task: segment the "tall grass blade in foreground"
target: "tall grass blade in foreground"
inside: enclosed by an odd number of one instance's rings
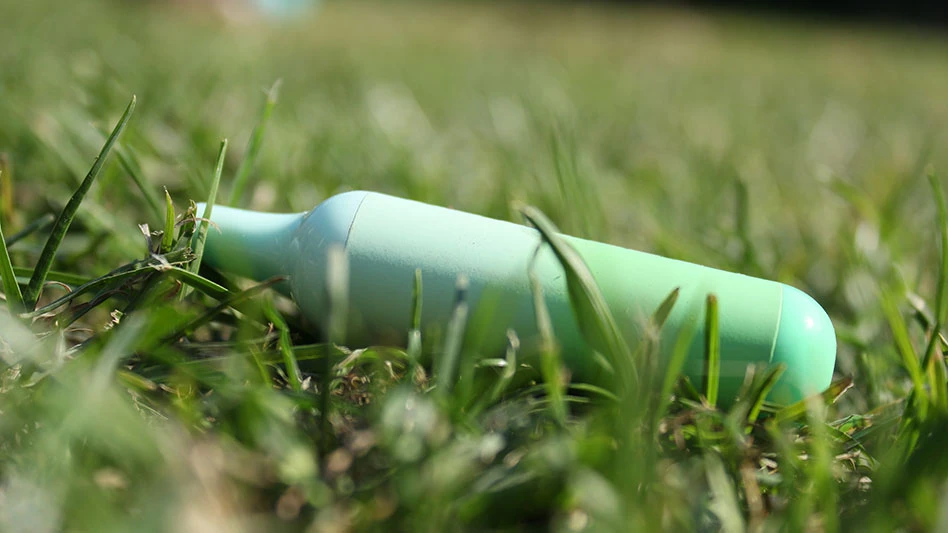
[[[818,515],[821,519],[826,531],[839,531],[839,523],[838,489],[833,475],[836,452],[834,442],[829,436],[826,418],[827,405],[817,396],[809,399],[807,407],[807,426],[812,435],[809,448],[810,453],[807,464],[807,474],[812,487],[812,495]]]
[[[47,275],[47,281],[52,281],[74,287],[82,285],[90,280],[86,277],[72,273],[50,270]],[[13,267],[15,273],[18,277],[23,278],[20,282],[21,286],[27,284],[34,273],[34,269],[22,267]]]
[[[142,194],[156,219],[160,219],[162,214],[161,203],[155,191],[148,185],[147,181],[144,177],[140,165],[132,153],[120,143],[116,147],[119,162],[132,179]]]
[[[61,212],[44,247],[24,296],[25,305],[28,310],[32,310],[35,306],[41,290],[59,247],[76,214],[83,199],[97,177],[113,146],[125,128],[136,105],[136,97],[133,95],[122,116],[105,143],[87,175]]]
[[[680,294],[680,287],[676,287],[666,297],[658,307],[651,317],[651,321],[658,331],[660,332],[676,304]]]
[[[173,277],[179,281],[221,302],[225,301],[232,296],[234,293],[221,285],[195,273],[187,269],[172,265],[171,267],[163,267],[162,270],[166,270]]]
[[[2,277],[2,285],[7,301],[7,305],[13,315],[19,312],[23,309],[23,297],[21,293],[11,261],[2,229],[2,221],[0,221],[0,277]]]
[[[588,342],[597,348],[603,350],[610,364],[617,375],[620,394],[634,388],[638,381],[637,371],[632,360],[631,352],[592,274],[576,250],[561,238],[552,222],[535,207],[526,206],[521,209],[522,216],[539,231],[544,242],[549,245],[565,271],[568,291],[575,318]]]
[[[412,372],[416,372],[419,368],[419,362],[422,351],[421,322],[422,313],[423,291],[423,286],[422,273],[421,269],[416,269],[414,273],[414,279],[412,295],[412,317],[408,337],[408,341],[406,349],[406,353],[412,365]]]
[[[172,249],[174,239],[175,219],[175,212],[173,203],[170,195],[165,188],[165,210],[164,225],[162,233],[162,237],[160,247],[160,253],[169,253]]]
[[[200,269],[201,263],[213,208],[215,203],[225,159],[228,143],[228,139],[222,139],[211,183],[210,190],[203,213],[199,221],[195,232],[194,241],[194,258],[190,266],[190,272],[197,273]]]
[[[265,313],[266,317],[271,321],[279,333],[278,344],[279,350],[283,357],[283,361],[291,387],[294,391],[298,392],[302,391],[302,379],[299,366],[290,338],[289,328],[285,321],[270,301],[266,306]],[[328,396],[328,392],[325,390],[320,391],[324,396]]]
[[[927,397],[927,393],[925,389],[923,373],[917,352],[911,340],[907,324],[898,307],[898,299],[889,288],[883,287],[880,291],[881,308],[890,326],[895,345],[902,359],[903,366],[908,373],[914,387],[914,393]]]
[[[756,392],[756,396],[749,397],[749,408],[747,418],[748,425],[756,422],[760,414],[768,395],[787,367],[783,364],[779,364],[767,370],[759,387]]]
[[[87,282],[75,288],[65,295],[26,314],[27,317],[34,317],[51,312],[64,305],[87,293],[105,290],[112,287],[117,287],[126,281],[161,268],[174,268],[175,264],[185,264],[188,259],[187,254],[180,253],[162,258],[163,261],[150,258],[125,265],[99,278]]]
[[[718,301],[716,296],[712,294],[707,297],[705,337],[705,374],[706,378],[705,387],[705,397],[711,406],[717,406],[720,377],[721,358],[720,347]]]
[[[242,305],[265,290],[272,287],[278,283],[283,282],[286,278],[278,276],[264,281],[236,294],[196,317],[181,326],[166,338],[166,342],[170,342],[190,334],[199,328],[209,323],[227,309],[242,310]],[[285,322],[275,309],[270,306],[265,309],[265,315],[281,333],[288,328]]]
[[[747,530],[743,515],[734,486],[730,482],[723,463],[719,457],[713,452],[705,454],[704,459],[706,466],[708,484],[711,490],[712,499],[710,507],[720,521],[720,530],[729,533],[739,533]]]
[[[742,249],[741,256],[741,262],[744,268],[757,270],[758,268],[755,250],[750,234],[750,196],[747,185],[743,179],[738,178],[734,180],[736,208],[735,211],[735,223],[738,236],[740,240]]]
[[[771,424],[778,425],[788,422],[799,421],[807,414],[808,405],[814,401],[828,405],[836,403],[844,393],[854,386],[852,378],[842,378],[833,382],[827,390],[813,397],[804,399],[787,406],[782,407],[775,412],[772,418],[767,421]]]
[[[6,153],[0,151],[0,223],[13,221],[14,200],[13,185],[13,174],[9,158]]]
[[[930,340],[924,354],[923,367],[927,370],[932,365],[943,365],[943,357],[935,357],[940,341],[939,336],[942,327],[948,317],[948,277],[948,209],[943,190],[938,180],[933,174],[929,174],[928,178],[936,204],[940,252],[940,259],[934,309],[933,322],[930,327],[931,331]],[[948,400],[942,397],[943,402]]]
[[[688,356],[690,347],[697,328],[695,321],[687,321],[677,335],[666,365],[660,389],[658,393],[658,401],[653,414],[653,430],[657,432],[662,416],[663,418],[673,400],[672,393],[676,383],[681,381],[682,372]],[[653,321],[662,325],[670,312],[672,305],[678,300],[679,288],[675,288],[662,303],[654,315]]]
[[[446,398],[454,387],[457,376],[457,371],[461,355],[462,345],[468,314],[468,294],[469,282],[465,276],[460,275],[457,280],[455,301],[453,311],[447,326],[443,350],[435,368],[437,386],[439,395]]]
[[[342,345],[348,328],[350,272],[349,259],[345,248],[338,244],[332,244],[328,250],[326,264],[326,284],[324,288],[326,311],[323,327],[325,336],[331,345]],[[319,426],[321,434],[318,441],[323,452],[327,452],[332,441],[332,428],[330,419],[332,371],[334,363],[329,357],[324,357],[320,366],[319,404],[320,408]]]
[[[493,403],[500,399],[502,395],[507,389],[517,370],[517,355],[520,345],[520,341],[514,330],[508,329],[506,333],[505,366],[500,376],[498,377],[484,403],[489,404]]]
[[[36,232],[44,230],[55,221],[55,216],[50,213],[47,213],[38,218],[16,233],[6,238],[5,242],[8,248],[12,246],[21,240]]]
[[[257,159],[264,137],[267,126],[278,98],[281,81],[277,80],[267,92],[266,98],[257,124],[252,132],[247,148],[247,152],[233,180],[231,193],[227,204],[233,207],[239,207],[243,205],[241,201]]]
[[[529,277],[533,294],[533,301],[535,317],[541,340],[540,353],[540,368],[554,420],[560,425],[564,425],[566,421],[567,411],[564,399],[564,387],[559,346],[555,338],[551,319],[543,295],[542,287],[534,269],[536,254],[530,268]],[[542,248],[538,247],[537,252]]]

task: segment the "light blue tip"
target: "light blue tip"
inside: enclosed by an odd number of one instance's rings
[[[836,357],[836,339],[834,327],[825,311],[815,300],[805,293],[791,286],[783,285],[782,305],[778,331],[771,363],[775,364],[782,363],[787,367],[768,398],[773,401],[784,404],[791,403],[826,390],[831,383]]]

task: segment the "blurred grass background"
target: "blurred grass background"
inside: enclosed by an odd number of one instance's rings
[[[724,426],[727,413],[707,413],[677,402],[658,439],[644,441],[655,464],[637,465],[627,486],[604,473],[614,438],[593,411],[575,407],[569,427],[549,426],[542,391],[520,390],[485,414],[464,416],[464,399],[439,405],[373,366],[354,375],[377,396],[367,408],[342,393],[333,448],[316,446],[324,437],[309,417],[311,398],[247,378],[239,363],[223,363],[223,378],[195,377],[181,359],[125,368],[108,358],[143,350],[132,342],[175,314],[171,302],[79,357],[68,349],[104,329],[111,309],[104,305],[63,335],[41,331],[55,384],[9,366],[2,395],[1,523],[5,529],[223,530],[269,528],[440,530],[467,526],[621,529],[625,526],[727,529],[778,527],[831,530],[862,518],[871,500],[881,511],[874,527],[934,528],[939,522],[945,467],[911,463],[916,451],[940,466],[941,417],[900,456],[887,454],[905,435],[885,425],[852,454],[851,421],[903,408],[912,386],[878,293],[894,294],[915,348],[922,350],[929,332],[912,319],[934,309],[940,262],[934,199],[924,177],[948,168],[948,40],[941,34],[903,27],[846,25],[656,8],[533,3],[326,2],[312,13],[282,22],[263,18],[226,20],[200,9],[173,9],[161,3],[0,1],[0,218],[7,237],[47,212],[57,212],[76,188],[132,93],[139,104],[120,145],[157,195],[165,186],[181,213],[189,200],[205,200],[219,140],[231,139],[219,198],[227,198],[268,92],[278,79],[278,95],[243,203],[264,211],[304,211],[344,189],[369,189],[519,222],[513,201],[536,205],[568,233],[786,282],[812,293],[832,315],[841,341],[837,372],[856,383],[837,403],[780,439],[772,432],[669,445],[673,425],[699,428],[701,415]],[[145,255],[139,224],[163,225],[118,161],[111,161],[85,200],[54,268],[89,280]],[[32,266],[43,243],[35,236],[11,248],[15,266]],[[878,465],[904,462],[917,468],[891,466],[882,489],[870,489]],[[2,334],[11,354],[25,349],[10,338],[30,335],[12,324]],[[227,348],[236,360],[249,348]]]

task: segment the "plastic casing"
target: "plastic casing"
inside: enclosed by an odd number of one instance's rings
[[[470,328],[481,351],[492,356],[503,351],[508,328],[516,331],[527,354],[538,339],[533,296],[528,273],[541,239],[538,231],[524,226],[373,192],[355,191],[333,196],[308,213],[285,215],[266,214],[215,206],[211,218],[220,231],[210,230],[203,259],[217,268],[259,280],[278,274],[288,274],[290,292],[305,315],[318,324],[325,314],[326,256],[331,245],[345,247],[349,261],[349,342],[403,343],[410,328],[415,271],[421,268],[423,283],[422,319],[423,337],[437,337],[455,305],[457,277],[462,273],[469,281],[468,300],[473,314]],[[784,363],[787,367],[768,399],[785,404],[825,390],[831,382],[836,353],[835,331],[823,308],[803,292],[783,284],[564,235],[585,260],[630,346],[638,344],[645,321],[676,286],[681,293],[662,331],[662,352],[666,357],[685,325],[695,328],[684,372],[697,385],[704,374],[704,331],[706,295],[713,293],[718,297],[721,352],[720,398],[726,402],[735,399],[750,364]],[[580,332],[569,301],[564,271],[548,246],[542,246],[532,267],[540,283],[564,360],[577,380],[599,381],[602,372]]]

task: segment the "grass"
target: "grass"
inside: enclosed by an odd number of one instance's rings
[[[942,329],[948,313],[948,222],[942,192],[948,160],[948,40],[914,31],[655,10],[557,5],[326,3],[313,19],[225,24],[214,17],[102,0],[80,3],[0,1],[0,216],[0,267],[5,303],[0,310],[0,530],[607,530],[938,530],[946,528],[948,396]],[[568,268],[570,291],[587,335],[601,344],[604,363],[620,378],[607,389],[568,380],[553,331],[546,331],[538,372],[526,372],[517,332],[510,332],[505,353],[479,358],[470,342],[478,320],[461,283],[442,345],[422,335],[416,317],[406,347],[344,346],[347,268],[343,254],[333,258],[325,324],[307,325],[290,303],[269,289],[280,277],[255,286],[199,266],[192,246],[208,228],[191,202],[230,198],[239,205],[273,211],[301,211],[350,188],[371,189],[537,226]],[[658,361],[658,335],[676,293],[649,318],[644,342],[629,347],[581,262],[555,238],[554,226],[569,233],[794,284],[820,300],[835,322],[840,344],[835,384],[822,396],[779,409],[763,401],[782,369],[750,369],[741,396],[730,406],[715,400],[718,347],[710,334],[707,379],[697,384],[676,378],[686,352],[683,342],[664,365]],[[424,280],[417,276],[413,316],[419,317]],[[542,299],[537,298],[537,321],[546,323]],[[233,141],[225,161],[221,138]]]

